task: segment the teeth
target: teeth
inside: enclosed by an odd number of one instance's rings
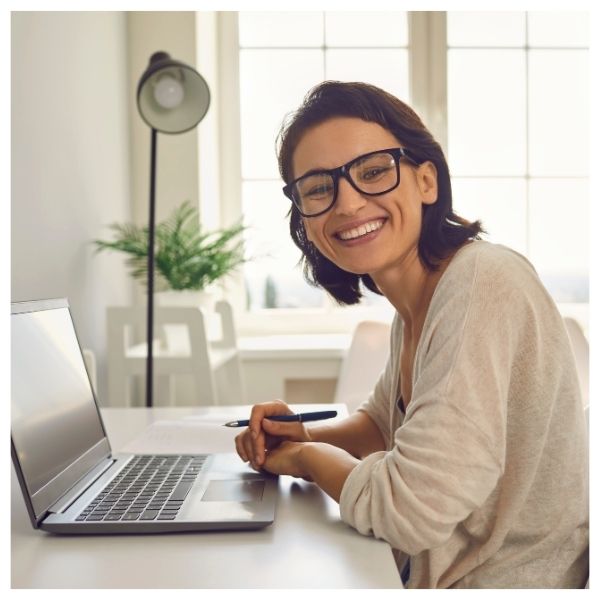
[[[366,235],[366,234],[379,229],[382,227],[384,221],[383,219],[374,221],[367,223],[355,228],[341,232],[337,235],[343,240],[349,240],[357,238]]]

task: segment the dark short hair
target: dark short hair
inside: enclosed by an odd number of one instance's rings
[[[460,217],[452,210],[452,195],[449,169],[442,149],[416,113],[406,104],[386,91],[372,85],[356,82],[325,81],[310,90],[298,110],[287,116],[277,138],[279,171],[286,184],[293,180],[292,165],[293,152],[308,129],[336,117],[353,117],[378,124],[393,134],[411,154],[418,163],[430,161],[435,165],[437,172],[438,196],[437,201],[430,205],[422,205],[422,228],[418,245],[418,254],[423,265],[430,271],[438,270],[439,262],[469,239],[476,239],[483,230],[480,221],[470,222]],[[368,274],[354,274],[341,269],[322,254],[307,238],[302,217],[293,204],[290,210],[290,231],[292,239],[302,252],[301,261],[305,278],[311,284],[325,288],[340,304],[354,304],[360,301],[362,294],[360,283],[373,292],[381,294],[374,282]]]

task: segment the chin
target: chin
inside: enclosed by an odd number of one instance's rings
[[[359,266],[355,265],[351,266],[344,266],[338,264],[337,266],[343,270],[350,273],[357,275],[367,275],[371,273],[376,271],[377,269],[372,266],[374,265],[369,265]]]

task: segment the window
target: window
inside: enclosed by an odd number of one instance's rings
[[[236,57],[220,70],[229,80],[239,73],[234,97],[239,100],[239,129],[227,124],[231,134],[220,144],[239,147],[239,191],[236,209],[248,226],[248,252],[253,259],[245,268],[246,307],[255,315],[273,307],[270,316],[283,315],[283,328],[288,327],[290,311],[301,307],[315,316],[325,314],[326,328],[339,313],[322,292],[307,285],[297,264],[300,254],[289,238],[287,214],[290,202],[283,196],[275,156],[275,139],[284,115],[296,108],[309,88],[325,79],[364,80],[385,88],[414,106],[446,150],[453,180],[455,210],[465,217],[482,220],[491,241],[507,244],[530,258],[557,302],[588,303],[588,93],[586,12],[483,12],[415,13],[374,11],[370,12],[261,12],[220,13],[229,23],[237,18],[237,26],[229,28],[228,48]],[[373,294],[364,304],[375,304]]]
[[[323,292],[306,284],[298,264],[299,252],[290,239],[287,215],[290,205],[281,192],[282,183],[277,168],[275,153],[275,139],[285,115],[300,105],[303,97],[310,88],[325,79],[360,80],[378,85],[407,100],[409,96],[407,13],[401,12],[281,12],[277,13],[239,12],[239,37],[240,109],[242,196],[242,210],[249,229],[247,240],[249,255],[255,258],[246,265],[245,275],[249,310],[264,308],[302,308],[323,306],[328,300]]]
[[[481,218],[491,240],[509,245],[529,258],[557,302],[588,302],[588,241],[589,204],[587,184],[588,162],[588,65],[586,13],[577,12],[450,12],[447,17],[448,65],[448,130],[449,162],[453,175],[454,203],[458,212],[468,218]]]

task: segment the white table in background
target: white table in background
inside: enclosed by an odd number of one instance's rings
[[[402,588],[389,544],[363,536],[341,521],[337,504],[313,484],[286,476],[280,477],[279,486],[280,492],[275,523],[260,531],[147,535],[59,536],[32,530],[18,484],[13,470],[12,490],[11,581],[12,588],[243,588]],[[248,414],[248,407],[226,407],[202,408],[114,408],[101,410],[113,451],[117,452],[154,421],[175,419],[198,414],[226,414],[235,419]],[[306,405],[297,409],[322,410],[336,408],[341,415],[346,415],[345,405]]]

